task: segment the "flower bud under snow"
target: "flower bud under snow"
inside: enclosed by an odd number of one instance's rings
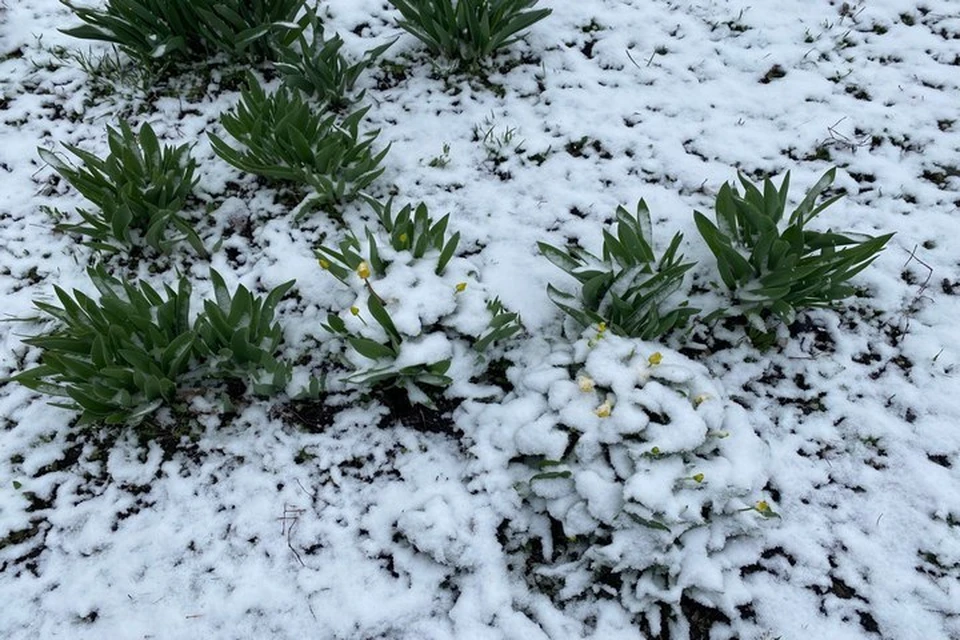
[[[594,413],[601,418],[606,418],[610,416],[612,409],[612,405],[609,399],[603,403],[595,409]]]

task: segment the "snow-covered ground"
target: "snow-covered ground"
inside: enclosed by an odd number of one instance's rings
[[[730,435],[704,481],[740,482],[745,512],[731,516],[748,535],[663,557],[691,589],[658,638],[960,639],[960,410],[956,329],[960,284],[960,9],[953,0],[791,0],[750,4],[720,0],[541,0],[553,12],[505,55],[487,85],[442,73],[406,33],[387,53],[391,68],[363,76],[370,127],[381,129],[378,145],[393,144],[371,194],[426,204],[462,235],[459,254],[441,279],[401,259],[378,289],[412,333],[451,312],[467,327],[469,312],[494,295],[522,316],[527,333],[506,345],[508,385],[502,391],[455,368],[448,429],[426,430],[397,423],[383,404],[345,389],[333,369],[326,410],[258,400],[224,416],[214,397],[195,401],[205,431],[173,450],[113,432],[77,437],[73,414],[13,383],[0,386],[0,637],[9,638],[623,639],[652,637],[651,602],[545,585],[572,562],[535,516],[521,455],[557,451],[557,424],[596,418],[568,378],[574,363],[610,389],[623,382],[589,355],[546,296],[546,283],[569,288],[569,280],[537,252],[537,241],[562,246],[571,239],[596,252],[618,204],[649,203],[659,250],[679,229],[686,257],[701,261],[688,282],[698,307],[723,306],[710,254],[693,225],[693,210],[710,212],[717,188],[737,175],[792,175],[793,203],[832,165],[846,197],[818,217],[819,227],[897,236],[856,282],[867,292],[836,309],[806,313],[771,351],[758,352],[737,328],[719,323],[635,346],[644,359],[656,350],[712,389]],[[288,203],[214,156],[207,137],[238,97],[230,87],[99,93],[82,69],[57,63],[52,50],[91,46],[57,32],[76,21],[57,0],[0,1],[0,287],[6,316],[33,316],[32,300],[51,296],[53,285],[89,291],[90,251],[54,229],[44,205],[72,211],[84,201],[39,160],[36,150],[71,143],[104,155],[107,124],[149,122],[166,142],[191,143],[202,174],[195,226],[210,248],[222,239],[209,264],[187,252],[130,267],[111,259],[119,275],[172,283],[178,270],[192,277],[197,297],[210,291],[208,267],[260,291],[296,277],[296,296],[280,306],[288,356],[316,367],[341,348],[321,327],[329,312],[344,312],[357,295],[318,267],[313,248],[343,232],[319,213],[295,225]],[[355,55],[397,36],[396,12],[380,0],[330,0],[327,21]],[[0,323],[2,376],[31,365],[38,355],[20,342],[36,326]],[[577,477],[595,519],[602,519],[604,484]],[[652,478],[630,489],[670,508],[668,489]],[[370,211],[358,203],[345,211],[345,222],[360,231]],[[530,551],[534,537],[542,557],[550,540],[558,545],[556,567]],[[748,508],[763,499],[782,517],[763,519]]]

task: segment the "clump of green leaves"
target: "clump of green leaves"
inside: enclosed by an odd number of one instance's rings
[[[253,392],[263,394],[282,390],[290,380],[289,367],[274,357],[282,334],[272,318],[276,304],[293,283],[287,283],[271,291],[263,301],[241,287],[231,296],[218,273],[212,271],[217,301],[204,304],[204,311],[191,323],[190,314],[191,285],[182,277],[175,289],[165,286],[162,294],[146,283],[119,282],[100,267],[87,270],[100,295],[98,300],[76,290],[71,294],[56,286],[54,292],[60,305],[36,300],[35,307],[55,322],[52,330],[23,341],[41,350],[39,365],[10,378],[36,391],[65,399],[56,405],[80,411],[80,425],[95,423],[138,425],[162,406],[176,407],[188,395],[208,383],[242,378],[253,383]]]
[[[250,379],[254,394],[268,395],[286,387],[292,376],[291,366],[276,357],[283,339],[282,326],[274,321],[275,308],[295,282],[289,281],[271,290],[265,298],[257,297],[241,284],[232,295],[220,274],[212,270],[210,276],[214,286],[214,299],[203,301],[203,312],[198,317],[194,327],[197,335],[197,353],[220,378]]]
[[[371,387],[390,388],[395,387],[405,389],[413,402],[431,404],[430,397],[421,387],[425,385],[437,389],[447,387],[453,382],[446,374],[451,364],[451,357],[432,362],[399,366],[395,363],[401,355],[404,338],[397,328],[379,297],[372,291],[367,300],[367,307],[370,314],[381,328],[386,336],[386,340],[376,340],[350,331],[342,318],[335,314],[329,314],[324,328],[332,334],[342,336],[357,353],[376,364],[369,368],[361,369],[347,378],[348,382]]]
[[[368,294],[366,305],[369,314],[380,328],[381,337],[371,337],[370,325],[352,331],[342,317],[336,314],[329,314],[323,328],[332,334],[343,337],[356,353],[373,363],[370,367],[356,366],[355,372],[346,378],[347,382],[381,390],[393,388],[404,389],[413,403],[432,405],[435,392],[451,385],[453,381],[447,374],[453,360],[454,355],[434,361],[397,364],[403,360],[403,349],[415,348],[427,341],[433,341],[435,346],[442,344],[452,353],[457,353],[452,342],[465,338],[452,329],[414,337],[404,335],[393,321],[384,303],[369,282],[365,281]],[[467,342],[472,342],[473,350],[482,356],[493,344],[505,340],[522,331],[523,326],[518,314],[507,311],[497,297],[486,304],[490,318],[487,328],[480,336],[466,336]],[[351,307],[351,314],[361,319],[362,325],[367,325],[358,307]]]
[[[378,166],[389,151],[389,146],[375,155],[372,146],[379,132],[360,134],[359,124],[368,109],[358,110],[339,121],[335,113],[324,117],[302,99],[297,91],[283,87],[270,94],[265,93],[258,80],[251,74],[235,110],[221,115],[221,122],[226,132],[243,145],[244,149],[234,149],[218,136],[210,134],[213,149],[219,156],[238,169],[275,180],[309,186],[315,190],[314,202],[327,208],[348,201],[373,182],[384,170]]]
[[[651,247],[652,230],[649,210],[645,202],[640,199],[634,217],[622,206],[618,207],[616,235],[604,230],[601,258],[578,247],[572,247],[562,250],[545,243],[538,243],[541,253],[554,264],[575,278],[580,284],[580,295],[569,294],[548,284],[548,295],[553,302],[582,326],[603,323],[617,334],[649,340],[659,337],[675,328],[681,328],[699,309],[688,307],[685,301],[673,308],[665,308],[669,298],[681,287],[685,273],[695,264],[683,262],[683,255],[678,253],[683,234],[677,233],[658,261]]]
[[[790,174],[786,174],[778,190],[769,179],[764,180],[762,191],[741,174],[740,181],[745,191],[740,193],[736,187],[725,183],[716,196],[716,225],[700,212],[695,212],[695,220],[701,235],[716,258],[718,271],[724,284],[734,295],[733,313],[742,313],[750,323],[751,338],[758,344],[766,344],[770,337],[766,320],[776,318],[787,324],[793,323],[797,310],[832,306],[856,292],[849,280],[869,265],[892,237],[892,233],[874,237],[859,234],[811,231],[807,227],[809,222],[842,196],[836,196],[817,202],[836,177],[834,168],[822,176],[787,219],[787,225],[781,230],[786,211]]]
[[[282,73],[285,84],[321,101],[331,109],[339,111],[362,100],[364,92],[353,94],[354,87],[361,74],[372,67],[376,61],[395,41],[370,49],[357,61],[348,60],[341,52],[344,42],[338,33],[326,39],[323,26],[314,9],[308,7],[307,14],[301,24],[308,24],[311,29],[310,40],[302,32],[293,45],[278,50],[278,60],[274,65]]]
[[[414,208],[408,203],[394,215],[392,211],[392,197],[384,204],[368,199],[377,214],[385,232],[389,235],[390,246],[396,251],[409,251],[415,259],[423,258],[430,250],[439,252],[435,274],[441,275],[449,261],[453,257],[460,239],[460,233],[456,232],[447,239],[446,235],[449,219],[449,213],[435,222],[430,215],[426,205],[422,202]]]
[[[384,204],[368,198],[382,226],[376,232],[366,229],[366,243],[351,232],[334,248],[320,246],[316,251],[320,266],[350,288],[357,289],[358,304],[350,308],[350,314],[329,314],[324,328],[332,334],[343,337],[354,352],[347,355],[346,364],[355,370],[345,381],[377,389],[404,388],[413,403],[432,404],[438,390],[448,387],[454,382],[446,373],[455,359],[473,349],[472,363],[460,362],[466,367],[478,367],[491,347],[519,333],[523,328],[519,315],[507,310],[498,298],[485,301],[485,309],[465,281],[452,286],[442,277],[458,246],[460,233],[447,237],[448,215],[435,222],[424,204],[405,206],[394,214],[392,200]],[[382,278],[389,281],[396,269],[401,280],[411,279],[437,301],[438,310],[426,322],[421,315],[419,329],[400,331],[392,319],[388,307],[402,309],[405,303],[403,296],[387,301],[377,293]],[[435,256],[437,261],[432,275],[418,267],[417,262]],[[476,320],[486,312],[487,326],[482,328]],[[378,240],[385,233],[388,238],[386,245],[378,245]],[[422,290],[412,298],[425,297]],[[366,306],[367,314],[359,307]]]
[[[367,197],[368,202],[375,211],[382,226],[387,235],[390,247],[397,252],[407,251],[416,259],[424,258],[431,251],[438,252],[435,274],[441,275],[454,255],[460,239],[460,233],[456,232],[447,239],[446,234],[450,214],[445,215],[438,221],[433,220],[425,204],[421,203],[414,208],[408,203],[394,215],[392,208],[392,198],[384,204]],[[364,257],[360,239],[351,234],[339,243],[338,250],[320,247],[316,251],[320,264],[342,282],[347,283],[348,278],[366,261],[373,274],[383,275],[389,263],[382,256],[377,244],[376,234],[366,229],[367,251]]]
[[[55,153],[44,149],[38,149],[39,156],[97,207],[91,211],[79,209],[82,224],[57,224],[57,230],[76,233],[90,238],[87,244],[99,250],[116,251],[143,242],[155,250],[168,252],[173,245],[184,239],[201,255],[206,255],[206,250],[192,225],[181,214],[199,178],[195,176],[196,162],[190,157],[188,146],[161,146],[152,128],[146,122],[136,135],[126,123],[121,122],[119,130],[107,127],[110,153],[105,159],[71,145],[64,145],[80,162],[79,166],[71,164]],[[166,236],[171,226],[180,235],[172,237]]]
[[[62,31],[75,37],[113,43],[141,65],[153,67],[171,62],[200,62],[216,55],[226,55],[230,60],[242,61],[271,59],[275,45],[271,37],[286,41],[295,38],[301,28],[294,22],[305,0],[108,0],[103,10],[77,6],[70,0],[60,0],[86,24]]]
[[[402,16],[399,25],[426,45],[431,53],[456,61],[463,67],[474,67],[492,56],[496,51],[509,46],[520,39],[522,32],[551,13],[549,9],[530,10],[538,0],[389,0]]]
[[[487,331],[475,340],[473,344],[474,350],[480,353],[485,352],[488,347],[494,343],[506,340],[522,331],[524,326],[518,313],[508,311],[498,297],[487,302],[487,309],[491,316]]]

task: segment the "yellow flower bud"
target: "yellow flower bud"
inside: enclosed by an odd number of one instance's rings
[[[463,292],[466,288],[468,283],[464,282],[460,282],[455,285],[456,292],[459,293]]]
[[[655,352],[649,356],[648,360],[649,366],[655,366],[660,364],[663,358],[662,354],[659,352]]]
[[[698,406],[712,397],[708,394],[703,394],[699,394],[693,397],[693,402],[695,407]]]
[[[607,330],[607,326],[605,322],[600,322],[598,326],[598,331],[599,333],[603,333]]]
[[[658,446],[654,446],[651,450],[651,454],[655,456],[659,456],[661,452],[661,451]]]
[[[605,402],[595,409],[594,413],[600,418],[606,418],[610,416],[612,409],[612,407],[609,401],[605,401]]]
[[[698,473],[694,475],[693,474],[692,478],[695,482],[700,483],[702,483],[705,477],[703,473]]]
[[[402,233],[398,238],[401,245],[402,246],[406,244],[408,237],[406,233]]]
[[[352,315],[357,316],[361,313],[359,307],[355,306],[350,306],[350,311]]]
[[[320,258],[318,261],[321,268],[325,270],[329,268],[330,264],[326,259]]]
[[[358,266],[356,270],[357,275],[362,279],[366,280],[370,277],[371,273],[370,268],[367,262],[363,260]]]
[[[595,387],[594,381],[587,376],[580,376],[577,380],[578,388],[579,386],[580,391],[587,393],[593,391]]]
[[[768,503],[763,500],[761,500],[756,503],[755,508],[757,512],[763,513],[769,511],[770,507]]]

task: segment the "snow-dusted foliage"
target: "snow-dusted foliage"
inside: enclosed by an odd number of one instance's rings
[[[541,394],[547,411],[515,432],[515,472],[528,515],[512,525],[516,533],[531,539],[536,568],[528,577],[563,600],[589,593],[617,597],[630,610],[644,615],[657,628],[662,605],[678,606],[683,593],[726,609],[748,598],[725,553],[731,540],[753,533],[760,521],[776,518],[762,491],[767,479],[768,452],[738,407],[725,401],[720,387],[703,366],[654,343],[622,338],[593,328],[571,347],[559,345],[563,354],[548,371],[536,370],[521,375],[516,394]]]

